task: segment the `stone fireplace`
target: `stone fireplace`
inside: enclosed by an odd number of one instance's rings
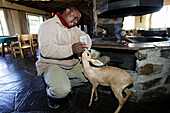
[[[159,42],[143,43],[139,43],[126,45],[114,44],[113,41],[111,45],[108,41],[105,42],[109,44],[104,44],[104,40],[101,44],[99,40],[100,39],[93,39],[93,44],[92,48],[97,50],[101,52],[101,56],[105,56],[103,55],[109,56],[111,60],[108,64],[108,65],[118,67],[123,69],[130,73],[134,80],[134,83],[132,87],[131,86],[132,95],[130,99],[132,101],[147,101],[155,99],[170,94],[170,43],[169,41]]]
[[[163,48],[161,47],[159,48],[155,47],[157,48],[138,50],[135,54],[136,58],[137,56],[136,65],[136,70],[135,72],[131,72],[131,76],[132,74],[134,79],[135,80],[133,90],[135,94],[135,100],[151,99],[164,96],[168,94],[170,94],[170,48]]]

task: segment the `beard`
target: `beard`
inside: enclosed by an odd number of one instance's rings
[[[71,21],[69,25],[72,27],[76,26],[77,25],[72,22]]]

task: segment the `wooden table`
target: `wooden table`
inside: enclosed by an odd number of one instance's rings
[[[11,41],[17,41],[18,39],[18,37],[16,36],[3,36],[5,37],[0,37],[0,43],[2,43],[2,49],[1,47],[2,51],[2,55],[1,53],[2,57],[5,57],[5,48],[4,43],[8,43],[6,44],[9,45],[11,44]]]

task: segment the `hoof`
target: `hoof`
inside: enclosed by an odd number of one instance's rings
[[[97,98],[93,101],[98,101],[98,98]]]

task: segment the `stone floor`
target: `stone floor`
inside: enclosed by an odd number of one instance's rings
[[[75,90],[69,103],[61,106],[59,109],[55,110],[50,109],[47,104],[46,99],[45,84],[41,75],[39,78],[36,74],[35,62],[36,62],[38,56],[32,57],[28,55],[23,59],[18,56],[16,59],[13,59],[10,54],[8,54],[4,57],[0,57],[0,112],[7,113],[15,112],[20,113],[20,112],[43,113],[74,113],[114,113],[118,105],[118,102],[113,93],[110,92],[110,88],[109,87],[105,87],[99,86],[98,91],[99,99],[97,102],[93,102],[92,106],[88,108],[88,104],[90,97],[91,89],[91,85],[83,86],[75,88]],[[161,98],[154,101],[137,102],[127,101],[124,105],[120,112],[121,113],[170,113],[170,101],[169,103],[170,98],[168,95],[167,97]]]

